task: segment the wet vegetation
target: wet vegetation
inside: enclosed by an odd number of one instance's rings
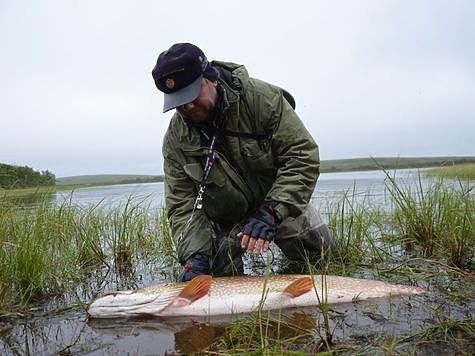
[[[60,205],[52,205],[47,200],[34,209],[23,209],[8,202],[3,202],[0,212],[0,307],[4,312],[13,309],[24,309],[32,302],[63,293],[74,293],[78,283],[85,282],[92,269],[107,268],[119,274],[126,274],[141,259],[147,260],[150,254],[160,250],[162,230],[160,220],[151,215],[146,204],[128,202],[120,208],[107,210],[99,206],[82,207],[70,205],[66,202]]]
[[[328,306],[323,299],[320,308],[291,314],[259,311],[214,330],[205,324],[175,333],[175,339],[185,334],[188,344],[176,345],[177,351],[201,351],[205,353],[306,354],[318,352],[376,354],[445,352],[471,355],[475,349],[475,325],[472,313],[474,306],[475,202],[474,185],[468,180],[416,179],[414,184],[397,180],[394,174],[386,173],[386,194],[375,200],[370,194],[361,195],[352,190],[342,192],[340,200],[328,205],[324,213],[340,246],[339,252],[323,256],[319,264],[292,265],[275,251],[277,258],[269,273],[319,273],[378,279],[396,283],[418,285],[428,289],[430,294],[418,298],[367,304]],[[134,288],[174,280],[180,269],[175,257],[175,247],[162,209],[150,208],[146,199],[138,202],[131,199],[119,207],[107,208],[97,205],[82,207],[66,202],[53,204],[45,198],[37,208],[24,208],[8,200],[0,200],[0,322],[0,344],[11,354],[21,347],[13,341],[15,326],[25,320],[46,316],[66,310],[76,313],[77,324],[84,325],[84,310],[95,296],[109,290]],[[68,345],[62,345],[50,352],[80,352],[88,342],[79,332]],[[269,271],[268,258],[254,261],[253,273]],[[393,325],[407,325],[397,329]],[[143,328],[150,330],[150,323]]]

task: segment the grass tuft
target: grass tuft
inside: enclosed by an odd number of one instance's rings
[[[67,202],[57,205],[45,200],[35,208],[25,209],[18,206],[4,203],[0,212],[0,309],[11,308],[22,308],[33,301],[57,294],[73,293],[79,283],[86,280],[90,271],[104,268],[113,270],[120,275],[129,274],[140,259],[161,255],[161,233],[166,229],[161,226],[163,220],[153,218],[161,213],[155,212],[143,201],[134,204],[130,198],[125,205],[106,210],[99,205],[85,207],[75,206]]]

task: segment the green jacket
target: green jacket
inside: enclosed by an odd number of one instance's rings
[[[259,138],[223,134],[222,152],[216,150],[216,158],[205,189],[202,210],[196,210],[188,227],[184,230],[192,212],[203,173],[208,148],[201,145],[199,130],[187,124],[184,118],[177,111],[172,118],[163,142],[166,206],[171,229],[177,245],[179,259],[182,264],[195,253],[211,256],[213,232],[210,220],[228,228],[241,222],[265,201],[274,201],[278,203],[275,209],[281,219],[299,216],[310,200],[319,174],[319,158],[318,147],[292,107],[285,98],[281,88],[257,79],[250,78],[245,67],[237,64],[213,61],[211,65],[229,70],[232,75],[232,84],[218,78],[219,84],[225,89],[230,106],[224,113],[224,131],[257,134]]]

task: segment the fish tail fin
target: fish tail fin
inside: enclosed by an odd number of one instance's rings
[[[291,283],[285,288],[283,292],[293,298],[297,297],[313,289],[313,281],[311,277],[301,277]]]
[[[212,277],[208,275],[199,275],[193,279],[189,282],[187,284],[176,297],[172,304],[172,305],[177,307],[189,305],[190,304],[207,294],[211,286],[212,281]]]

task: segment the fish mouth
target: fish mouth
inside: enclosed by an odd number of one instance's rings
[[[120,291],[108,293],[95,300],[88,308],[87,313],[90,318],[103,317],[119,317],[134,314],[143,314],[139,311],[156,301],[158,295],[145,295],[140,293],[136,293],[136,291]]]

